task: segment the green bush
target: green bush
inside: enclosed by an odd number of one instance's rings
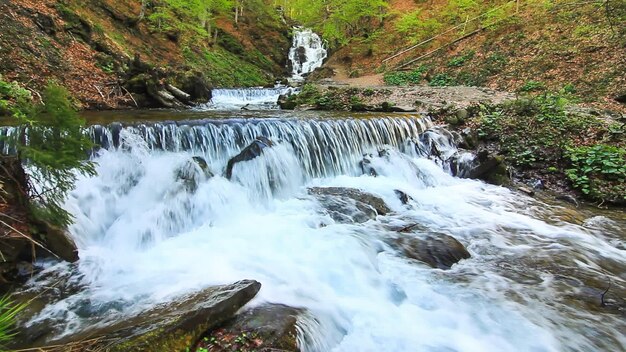
[[[452,86],[457,84],[456,80],[448,74],[446,73],[439,73],[434,76],[429,82],[430,87],[431,86]]]
[[[541,91],[545,90],[545,84],[542,82],[531,80],[529,80],[517,90],[520,92],[528,92]]]
[[[460,67],[464,65],[467,62],[474,58],[475,54],[475,50],[471,50],[466,53],[452,58],[447,64],[448,67]]]
[[[565,109],[568,100],[557,94],[545,94],[534,97],[523,98],[496,108],[486,109],[481,114],[481,119],[478,133],[480,138],[498,141],[508,162],[519,167],[533,167],[537,163],[547,163],[551,165],[556,165],[562,161],[566,148],[576,144],[581,132],[595,128],[599,128],[600,123],[592,117],[584,115],[576,115],[568,114]]]
[[[401,85],[420,84],[424,79],[424,74],[429,70],[429,66],[422,65],[414,70],[408,72],[398,71],[393,72],[389,72],[384,75],[384,80],[386,84],[391,85]]]
[[[571,167],[566,170],[566,175],[572,182],[573,186],[584,194],[598,200],[617,202],[626,202],[626,149],[607,145],[598,144],[591,146],[586,146],[574,148],[568,148],[566,154],[569,160]]]

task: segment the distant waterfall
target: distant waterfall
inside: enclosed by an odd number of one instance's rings
[[[280,95],[289,94],[293,93],[296,89],[289,87],[284,87],[272,88],[245,88],[223,89],[214,89],[212,92],[212,98],[210,102],[199,107],[200,110],[271,110],[279,108],[277,102]]]
[[[292,80],[296,81],[300,81],[304,80],[304,76],[312,72],[316,69],[322,66],[323,62],[327,57],[327,51],[321,38],[310,29],[295,28],[292,47],[289,53],[289,58],[292,68]]]

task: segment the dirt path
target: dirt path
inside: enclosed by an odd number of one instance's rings
[[[368,75],[359,77],[351,78],[348,73],[345,67],[341,66],[332,65],[327,67],[331,68],[334,72],[334,76],[328,79],[330,84],[331,80],[333,84],[340,85],[347,85],[357,87],[373,87],[380,86],[384,85],[383,75],[381,74]]]

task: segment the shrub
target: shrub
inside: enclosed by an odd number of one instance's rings
[[[475,55],[475,50],[471,50],[466,53],[455,57],[450,60],[447,64],[448,67],[459,67],[463,66],[466,62],[472,60]]]
[[[614,202],[626,202],[626,149],[602,144],[573,148],[568,148],[566,154],[571,166],[566,172],[567,177],[572,181],[573,186],[581,191],[582,193],[595,199]]]
[[[439,73],[432,78],[429,83],[430,86],[451,86],[456,84],[456,80],[448,74],[446,73]]]

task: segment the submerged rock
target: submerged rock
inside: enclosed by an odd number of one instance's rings
[[[415,237],[415,235],[406,235],[399,237],[393,239],[390,244],[392,247],[402,252],[406,257],[420,261],[434,268],[448,270],[456,263],[463,259],[467,259],[471,257],[468,251],[460,242],[450,235],[439,233],[429,233],[421,237]]]
[[[266,304],[261,306],[246,310],[240,313],[232,319],[226,322],[217,329],[212,331],[200,342],[199,346],[215,352],[239,350],[245,350],[274,351],[300,351],[297,340],[298,332],[297,324],[299,315],[303,314],[303,310],[279,304]],[[228,343],[235,340],[234,346]]]
[[[334,187],[313,187],[308,190],[310,194],[315,196],[333,219],[340,223],[362,223],[374,218],[378,215],[386,215],[392,211],[381,198],[354,188]]]
[[[232,179],[232,172],[235,165],[240,162],[247,161],[251,160],[261,155],[264,149],[271,147],[275,144],[271,140],[263,136],[258,136],[252,143],[242,150],[239,154],[232,158],[228,161],[225,173],[225,177],[228,179]]]
[[[174,301],[158,305],[151,309],[131,317],[104,325],[93,326],[87,330],[57,339],[46,340],[41,338],[31,341],[26,347],[38,347],[44,345],[62,345],[99,338],[101,342],[97,347],[103,350],[114,352],[129,351],[182,352],[193,346],[202,335],[208,330],[231,318],[235,313],[255,296],[261,287],[259,282],[251,280],[243,280],[229,285],[209,287],[197,293],[178,298]]]

